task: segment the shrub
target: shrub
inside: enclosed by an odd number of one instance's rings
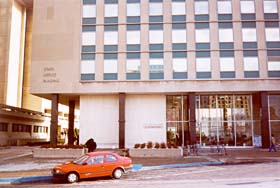
[[[163,141],[160,145],[160,148],[166,148],[166,145]]]
[[[138,143],[134,145],[135,150],[136,149],[140,147],[140,144]]]
[[[140,147],[142,149],[146,147],[146,143],[142,143]]]
[[[152,142],[148,142],[147,144],[147,148],[149,148],[149,149],[153,147],[153,143]]]
[[[160,144],[157,142],[156,141],[154,148],[158,148],[156,149],[160,148]]]
[[[85,147],[84,145],[60,145],[48,144],[46,145],[42,145],[41,148],[59,148],[70,149],[68,148],[75,149],[81,149]]]
[[[170,143],[168,143],[167,146],[169,149],[172,148],[172,144]]]

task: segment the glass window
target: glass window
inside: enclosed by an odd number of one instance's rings
[[[172,30],[172,43],[186,43],[187,41],[186,30]]]
[[[105,17],[118,17],[118,4],[105,4]]]
[[[242,31],[242,36],[243,42],[253,42],[257,41],[257,37],[256,30],[255,28],[243,28]]]
[[[140,31],[127,31],[127,44],[140,44]]]
[[[91,165],[92,164],[102,164],[104,160],[104,156],[99,155],[101,156],[95,156],[90,158],[87,162],[87,164]]]
[[[199,72],[210,72],[211,70],[211,63],[210,58],[196,58],[196,71]]]
[[[275,0],[264,0],[264,13],[276,13],[278,12],[277,7],[277,1]]]
[[[104,34],[104,45],[117,44],[118,44],[118,32],[114,31],[108,32],[110,31],[105,31]]]
[[[128,3],[127,6],[127,16],[140,16],[140,4],[138,3]]]
[[[94,17],[96,17],[96,5],[83,5],[83,18]]]
[[[89,60],[85,61],[82,61],[81,64],[81,72],[82,74],[95,73],[95,61],[93,60]]]
[[[104,73],[117,73],[118,70],[116,69],[118,68],[117,63],[118,61],[115,59],[105,59],[104,62]]]
[[[195,14],[198,15],[204,14],[208,14],[208,1],[195,1]]]
[[[172,15],[185,15],[186,13],[186,6],[185,2],[172,2]]]
[[[161,3],[149,3],[149,15],[162,15],[163,13],[163,4]]]
[[[244,57],[244,71],[257,71],[259,70],[258,59],[257,57]]]
[[[220,71],[233,71],[235,70],[234,59],[235,58],[220,58]]]
[[[219,41],[222,42],[233,42],[233,29],[219,29]]]
[[[280,37],[279,28],[265,28],[266,41],[280,41]]]
[[[150,59],[150,72],[154,73],[163,72],[164,68],[163,70],[163,59]]]
[[[231,1],[218,1],[218,14],[232,14]]]
[[[82,35],[82,45],[95,45],[95,32],[83,32]]]
[[[153,31],[149,31],[149,41],[151,44],[162,43],[163,43],[163,31],[161,30],[151,30]]]
[[[251,13],[255,13],[255,5],[253,0],[248,0],[244,1],[240,1],[241,9],[241,13],[246,13],[244,14]]]
[[[126,67],[127,73],[136,73],[140,72],[140,59],[127,59]]]
[[[210,33],[209,29],[196,29],[195,32],[196,43],[199,43],[210,42]]]
[[[268,61],[268,70],[271,71],[280,71],[280,61]]]
[[[112,162],[117,161],[117,158],[114,156],[109,154],[107,155],[106,156],[106,162]]]
[[[185,58],[174,58],[173,61],[173,72],[187,72],[187,59]]]

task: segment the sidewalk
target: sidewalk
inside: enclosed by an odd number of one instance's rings
[[[194,166],[217,165],[227,165],[251,163],[280,162],[280,151],[276,152],[268,152],[268,149],[232,149],[227,151],[227,155],[223,155],[216,153],[209,152],[208,150],[200,150],[197,155],[193,154],[180,158],[132,158],[134,171],[143,170],[151,170]],[[31,181],[46,180],[51,178],[51,169],[56,165],[64,162],[71,161],[71,159],[37,159],[32,157],[32,147],[13,147],[9,148],[4,148],[0,149],[0,184],[5,184],[15,182],[26,182]]]

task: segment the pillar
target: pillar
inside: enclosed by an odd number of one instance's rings
[[[124,149],[125,147],[125,93],[120,93],[119,96],[119,149]]]
[[[69,145],[73,145],[74,143],[74,128],[75,112],[75,100],[70,100],[69,103],[69,109],[68,124],[68,143]]]
[[[261,126],[262,144],[262,148],[268,148],[270,144],[269,126],[269,119],[268,102],[268,92],[264,91],[263,90],[260,94],[261,100]]]
[[[194,93],[190,93],[188,97],[188,104],[190,113],[189,122],[189,128],[190,138],[189,136],[190,140],[190,144],[192,144],[196,143],[197,139],[196,141],[196,116],[195,112],[196,108],[195,95]]]
[[[58,121],[58,103],[59,95],[57,94],[52,94],[51,99],[52,100],[51,103],[51,118],[50,135],[50,144],[52,145],[56,145],[57,143],[57,137]]]

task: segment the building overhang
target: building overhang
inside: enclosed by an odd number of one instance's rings
[[[15,0],[18,2],[28,9],[32,9],[33,7],[33,0]]]

